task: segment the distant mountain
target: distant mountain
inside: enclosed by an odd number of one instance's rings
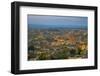
[[[76,28],[83,29],[87,29],[87,26],[74,25],[42,25],[32,24],[28,24],[28,28],[33,29],[54,29],[61,28],[59,29],[63,28],[62,29],[66,28],[71,29],[78,29]]]

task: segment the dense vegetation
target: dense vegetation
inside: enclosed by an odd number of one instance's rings
[[[87,39],[87,30],[85,29],[65,29],[61,28],[63,29],[29,29],[28,32],[28,60],[46,60],[61,59],[70,59],[83,58],[87,58],[88,52],[87,44],[88,46]]]

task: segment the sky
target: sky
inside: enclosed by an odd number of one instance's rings
[[[45,27],[43,28],[48,27],[70,27],[68,26],[73,27],[78,27],[87,26],[88,22],[87,24],[88,20],[88,18],[86,17],[72,16],[57,16],[43,15],[28,15],[28,25],[34,27],[32,28],[36,27],[34,28],[38,27],[42,28]]]

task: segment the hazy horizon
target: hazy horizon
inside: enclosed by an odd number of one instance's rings
[[[58,27],[67,28],[85,28],[83,27],[87,28],[87,23],[88,25],[87,21],[88,23],[88,18],[86,17],[70,16],[57,16],[43,15],[28,15],[28,26],[32,28],[60,28]]]

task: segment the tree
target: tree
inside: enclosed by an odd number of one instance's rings
[[[29,45],[31,46],[28,46],[28,50],[34,50],[34,46],[33,45]]]

